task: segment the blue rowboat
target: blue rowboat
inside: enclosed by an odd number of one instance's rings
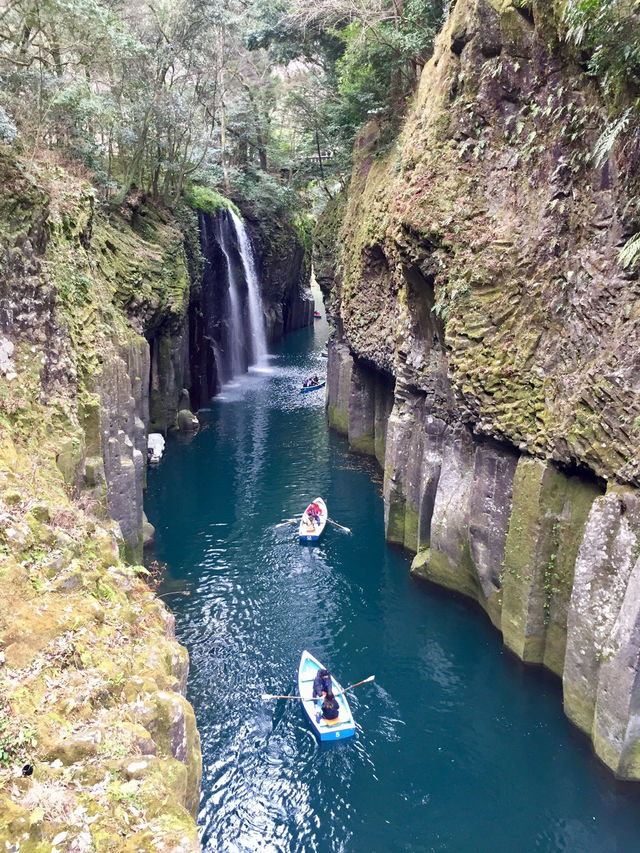
[[[326,525],[328,517],[328,511],[324,500],[319,496],[306,508],[302,515],[299,526],[299,535],[300,541],[306,542],[318,540]],[[315,502],[318,505],[319,511],[317,522],[311,515],[311,508]]]
[[[314,385],[308,386],[304,386],[300,389],[300,393],[305,393],[319,389],[325,386],[325,380],[322,381]]]
[[[298,692],[302,699],[302,705],[311,723],[313,729],[320,741],[331,741],[347,739],[355,734],[355,723],[345,695],[336,679],[332,675],[332,684],[334,695],[339,704],[340,710],[337,723],[331,725],[321,717],[321,708],[322,700],[312,700],[313,682],[319,669],[323,668],[321,663],[307,650],[302,652],[298,673]],[[316,719],[320,713],[320,720]]]

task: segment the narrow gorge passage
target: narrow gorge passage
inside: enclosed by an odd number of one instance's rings
[[[540,670],[526,669],[503,649],[500,637],[477,606],[409,579],[409,558],[384,544],[380,471],[371,463],[348,453],[346,442],[327,431],[323,392],[299,395],[302,378],[327,366],[320,354],[329,333],[324,320],[313,329],[291,334],[269,359],[269,367],[236,380],[199,415],[203,429],[191,440],[171,438],[159,467],[150,471],[145,510],[157,530],[155,557],[169,566],[163,594],[176,613],[177,635],[192,656],[189,690],[201,733],[204,766],[199,820],[205,851],[275,851],[369,853],[579,851],[583,853],[633,853],[640,837],[640,792],[637,786],[616,783],[563,715],[560,683]],[[294,692],[297,662],[303,647],[320,657],[345,685],[376,673],[375,682],[353,691],[351,702],[359,730],[351,741],[319,747],[297,702],[262,702],[261,692]],[[298,545],[295,527],[274,528],[279,521],[297,514],[317,494],[327,499],[330,517],[354,529],[352,537],[328,527],[318,546]]]

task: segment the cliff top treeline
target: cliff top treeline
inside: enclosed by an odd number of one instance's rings
[[[404,7],[388,3],[367,3],[357,15],[345,4],[321,3],[309,14],[302,4],[197,0],[158,0],[142,5],[126,0],[13,0],[0,8],[0,139],[18,145],[32,158],[54,150],[62,162],[84,165],[104,198],[120,202],[134,185],[167,204],[175,204],[188,181],[204,184],[258,206],[265,197],[282,204],[298,205],[297,189],[306,188],[326,199],[347,181],[352,139],[369,112],[398,106],[414,85],[442,19],[442,0],[409,0]]]
[[[301,0],[255,0],[245,3],[234,0],[155,0],[142,6],[129,0],[11,0],[0,7],[0,139],[20,145],[31,158],[53,150],[63,162],[84,165],[104,198],[120,202],[133,185],[172,206],[190,181],[202,183],[240,201],[258,217],[267,218],[275,206],[321,205],[348,182],[353,142],[359,127],[374,114],[387,122],[386,145],[396,137],[409,95],[413,93],[449,4],[442,0],[368,0],[356,5],[344,0],[320,0],[310,8]],[[588,72],[598,80],[612,108],[613,121],[605,128],[601,145],[608,147],[637,120],[640,55],[640,21],[634,4],[615,0],[569,0],[560,14],[550,0],[520,0],[513,5],[525,16],[548,19],[547,34],[550,43],[572,47]]]

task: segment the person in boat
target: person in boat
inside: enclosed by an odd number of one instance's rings
[[[315,502],[309,506],[308,514],[311,520],[319,525],[320,525],[320,515],[321,513],[319,505]]]
[[[313,690],[312,695],[314,699],[322,699],[328,692],[332,692],[331,686],[331,677],[329,671],[324,668],[320,668],[316,674],[313,684]]]
[[[330,726],[338,722],[339,715],[339,704],[332,691],[330,689],[326,694],[322,704],[321,710],[317,716]]]
[[[311,380],[311,384],[313,385],[317,385],[319,382],[318,375],[316,374],[315,373]]]

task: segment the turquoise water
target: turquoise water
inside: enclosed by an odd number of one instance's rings
[[[176,613],[177,634],[192,656],[189,692],[201,731],[204,762],[200,822],[205,851],[262,851],[373,853],[444,851],[451,853],[513,853],[517,851],[575,851],[581,853],[631,853],[640,849],[640,786],[616,783],[563,715],[560,682],[540,670],[526,668],[503,650],[500,637],[476,605],[410,580],[408,556],[384,544],[380,471],[371,463],[349,454],[344,440],[326,431],[323,391],[300,395],[298,389],[305,375],[326,369],[320,354],[328,335],[325,322],[290,336],[271,358],[269,370],[243,378],[201,413],[203,428],[191,441],[170,440],[160,465],[149,473],[146,513],[157,529],[156,557],[169,566],[163,594]],[[347,742],[319,746],[297,701],[262,701],[260,693],[295,693],[297,663],[306,647],[346,685],[375,674],[375,681],[352,691],[350,703],[358,725],[356,736]],[[297,515],[318,494],[326,499],[330,517],[355,531],[351,536],[329,524],[318,545],[299,545],[295,526],[275,527],[280,520]]]

